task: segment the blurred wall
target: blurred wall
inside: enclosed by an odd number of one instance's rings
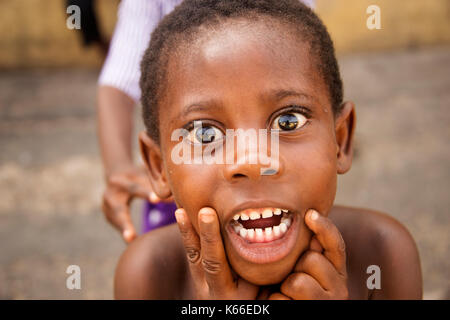
[[[339,52],[398,49],[399,48],[411,48],[420,46],[450,44],[450,0],[322,0],[318,0],[317,11],[325,23],[332,37]],[[381,16],[381,30],[368,30],[366,22],[370,15],[365,12],[369,5],[376,5],[380,8]]]
[[[450,0],[402,0],[398,1],[388,0],[317,0],[317,11],[327,26],[333,38],[339,53],[359,51],[405,48],[429,45],[450,44]],[[0,69],[38,67],[97,67],[101,65],[100,54],[93,48],[83,48],[77,31],[66,29],[66,15],[65,0],[0,0]],[[116,18],[118,0],[97,0],[99,10],[101,29],[108,37],[112,34]],[[366,26],[366,21],[369,16],[366,12],[367,7],[374,4],[381,8],[381,30],[369,30]]]
[[[79,66],[94,67],[101,65],[101,54],[93,47],[86,48],[82,46],[82,42],[77,30],[69,30],[66,26],[66,20],[69,16],[66,12],[66,0],[0,0],[0,68],[56,67],[75,67]],[[97,0],[100,28],[108,38],[112,35],[116,18],[118,0]]]

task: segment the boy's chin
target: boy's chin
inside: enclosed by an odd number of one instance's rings
[[[255,285],[262,286],[279,284],[283,282],[287,277],[290,273],[294,266],[287,266],[273,265],[273,267],[269,267],[265,265],[257,266],[245,267],[241,267],[235,268],[232,266],[238,276]]]

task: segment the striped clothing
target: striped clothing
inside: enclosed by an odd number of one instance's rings
[[[172,11],[175,6],[181,2],[181,0],[122,0],[119,6],[117,23],[114,32],[107,57],[104,64],[98,81],[99,85],[110,86],[114,87],[125,93],[137,103],[140,99],[141,94],[139,85],[140,73],[140,64],[143,54],[149,43],[151,32],[165,15]]]

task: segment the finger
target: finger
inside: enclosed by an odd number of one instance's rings
[[[323,299],[327,298],[326,292],[314,278],[309,275],[305,273],[291,273],[281,285],[281,293],[295,300],[304,300]]]
[[[169,196],[168,198],[160,199],[160,201],[168,203],[174,202],[174,198],[173,195]]]
[[[117,187],[128,192],[132,197],[138,197],[151,200],[150,196],[150,192],[152,191],[150,183],[147,177],[143,176],[121,174],[119,175],[115,175],[110,178],[108,182],[113,186]]]
[[[313,236],[310,242],[310,250],[313,251],[321,253],[323,252],[323,249],[319,242],[315,236]]]
[[[138,236],[132,222],[128,206],[128,197],[126,194],[115,191],[106,191],[103,198],[103,204],[102,206],[103,212],[106,218],[114,227],[120,231],[125,242],[129,243],[134,240]]]
[[[317,239],[319,240],[320,244],[324,249],[324,254],[332,263],[341,275],[346,275],[346,262],[345,243],[338,229],[331,220],[314,210],[309,210],[306,215],[305,222],[310,229],[314,232]]]
[[[149,201],[154,204],[156,204],[160,202],[161,200],[156,194],[155,192],[151,191],[149,194]]]
[[[338,284],[342,282],[342,278],[335,268],[327,258],[322,254],[318,252],[314,251],[308,251],[304,253],[294,268],[294,272],[302,272],[307,274],[311,276],[318,281],[321,287],[328,291],[329,291],[333,288]]]
[[[214,209],[210,208],[202,208],[199,212],[199,229],[202,254],[202,262],[205,273],[205,278],[210,288],[210,292],[215,298],[225,294],[227,292],[234,286],[234,283],[231,271],[229,267],[222,241],[218,217]]]
[[[173,203],[174,201],[174,197],[172,196],[170,196],[166,198],[160,198],[155,192],[151,191],[149,195],[149,201],[154,204],[161,203],[159,202],[169,203]]]
[[[256,300],[267,300],[271,293],[271,291],[269,287],[260,287],[257,295]]]
[[[204,280],[203,273],[203,268],[201,262],[201,249],[200,240],[187,215],[183,208],[180,208],[175,211],[175,215],[178,225],[186,253],[190,271],[192,276],[194,280],[195,286],[198,288],[203,285]]]
[[[271,294],[268,298],[268,300],[291,300],[290,298],[280,293],[275,293]]]

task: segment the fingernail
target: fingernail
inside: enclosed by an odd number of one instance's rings
[[[200,218],[203,223],[209,223],[213,222],[214,216],[213,218],[212,214],[206,213],[202,213]]]
[[[123,231],[123,236],[125,240],[126,238],[127,242],[132,235],[132,231],[127,229]]]
[[[157,196],[155,192],[150,192],[149,196],[150,200],[150,202],[154,203],[159,201],[159,197]]]
[[[184,215],[182,209],[177,209],[175,212],[175,216],[178,223],[184,224]]]
[[[317,212],[318,211],[312,210],[312,212],[310,216],[310,219],[313,220],[313,221],[318,219],[319,215]]]

